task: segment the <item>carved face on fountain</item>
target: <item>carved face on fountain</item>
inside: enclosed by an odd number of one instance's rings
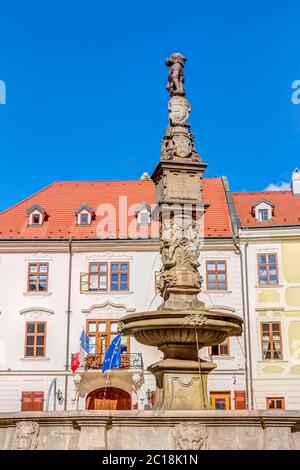
[[[184,125],[189,116],[189,112],[191,111],[191,107],[189,103],[184,97],[180,96],[176,96],[172,97],[168,104],[169,115],[170,119],[172,125]]]
[[[193,425],[179,425],[176,430],[175,439],[175,443],[176,449],[181,450],[200,450],[206,448],[207,432],[205,426]]]
[[[15,444],[14,447],[15,450],[33,450],[37,447],[38,441],[39,425],[35,422],[18,422],[16,426]]]

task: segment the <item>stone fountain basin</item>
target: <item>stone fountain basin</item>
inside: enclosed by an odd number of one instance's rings
[[[238,316],[218,311],[210,311],[204,308],[200,310],[172,310],[164,309],[160,310],[134,314],[129,314],[121,318],[119,325],[119,330],[122,334],[133,336],[140,343],[149,346],[155,346],[160,347],[167,344],[175,344],[188,346],[190,344],[196,344],[198,339],[199,348],[215,345],[223,342],[229,336],[240,336],[242,332],[242,319]]]

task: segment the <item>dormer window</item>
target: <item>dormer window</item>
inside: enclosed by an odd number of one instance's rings
[[[265,221],[269,221],[269,210],[267,209],[259,209],[258,212],[259,217],[259,221],[263,222]]]
[[[47,217],[46,211],[40,206],[36,204],[27,209],[28,217],[29,217],[28,224],[30,226],[41,226],[46,219]]]
[[[32,215],[32,221],[31,219],[32,225],[37,224],[39,225],[40,224],[41,214],[37,213],[33,214]]]
[[[77,225],[83,226],[87,226],[91,224],[92,221],[95,216],[93,208],[92,208],[86,204],[82,204],[76,209],[75,213],[77,218]]]
[[[264,199],[262,199],[252,206],[252,214],[258,222],[271,222],[274,216],[274,204]]]
[[[147,204],[142,204],[136,208],[135,213],[137,217],[137,221],[138,225],[145,226],[149,225],[151,220],[151,210],[149,205]]]
[[[79,215],[79,224],[82,225],[87,225],[89,222],[89,214],[84,212],[83,212]]]

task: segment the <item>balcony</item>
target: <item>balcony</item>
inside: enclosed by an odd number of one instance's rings
[[[121,353],[121,365],[117,368],[114,367],[114,369],[120,369],[118,370],[127,369],[125,370],[132,369],[143,369],[142,353]],[[80,366],[78,370],[86,370],[101,369],[103,362],[104,358],[104,354],[89,354],[85,359],[85,363]],[[72,355],[72,361],[74,355]]]

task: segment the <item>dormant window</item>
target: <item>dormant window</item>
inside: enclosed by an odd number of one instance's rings
[[[278,273],[277,254],[258,254],[258,281],[260,286],[269,285],[278,285]]]
[[[90,338],[90,354],[104,354],[114,338],[118,335],[117,327],[119,320],[87,320],[87,332]],[[121,353],[129,353],[129,344],[130,338],[121,336]]]
[[[226,261],[218,260],[212,261],[206,261],[207,286],[207,290],[227,290],[227,272]]]
[[[32,357],[34,358],[45,357],[46,347],[46,322],[27,322],[25,328],[25,357]]]
[[[219,356],[228,356],[229,354],[229,338],[227,338],[223,343],[209,347],[209,353],[210,355]]]
[[[270,220],[269,211],[270,213],[269,209],[259,209],[258,212],[259,221],[263,222],[264,221],[268,221]]]
[[[79,214],[79,224],[82,225],[88,225],[89,223],[89,214],[87,213],[83,213]]]
[[[282,359],[282,350],[281,331],[280,322],[272,322],[268,323],[261,323],[261,330],[262,352],[262,360],[274,359],[278,359],[278,360]]]
[[[31,219],[31,224],[34,225],[38,225],[42,222],[40,222],[41,218],[41,214],[37,213],[33,213],[35,214],[32,214]]]
[[[28,286],[27,290],[30,292],[43,292],[48,291],[48,279],[49,267],[48,263],[29,263],[28,270]]]
[[[267,398],[266,399],[266,408],[269,409],[285,409],[285,401],[283,397],[269,397]]]

